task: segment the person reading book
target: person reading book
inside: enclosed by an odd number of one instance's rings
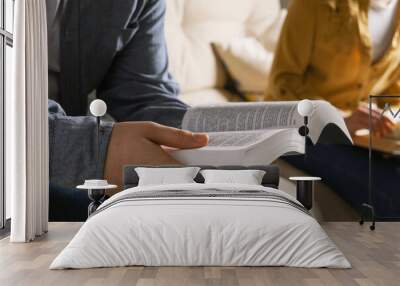
[[[353,135],[359,129],[368,128],[368,108],[363,104],[370,94],[377,95],[393,95],[400,94],[400,43],[398,39],[400,31],[400,8],[397,0],[373,0],[369,1],[349,0],[334,0],[326,1],[312,0],[306,1],[294,0],[289,8],[288,14],[282,30],[276,51],[265,99],[274,100],[325,99],[348,114],[345,118],[349,130]],[[373,112],[374,129],[378,136],[383,136],[391,132],[394,127],[394,123],[386,117],[381,117],[379,110]]]
[[[315,0],[293,0],[289,8],[287,17],[281,32],[269,80],[269,86],[264,100],[284,100],[323,99],[328,101],[345,113],[345,122],[353,137],[359,129],[368,129],[369,110],[365,105],[369,95],[400,95],[400,6],[397,0],[329,0],[325,1]],[[355,186],[355,193],[366,193],[368,173],[366,169],[368,157],[365,150],[357,147],[325,146],[310,149],[309,162],[306,167],[303,161],[287,159],[293,164],[312,173],[319,174],[326,168],[325,180],[342,194],[350,186]],[[395,186],[396,166],[397,162],[394,158],[378,160],[374,163],[378,175],[375,179],[381,190],[387,191]],[[394,131],[395,123],[389,118],[381,115],[381,110],[377,109],[372,112],[374,135],[379,137],[386,136]],[[349,168],[330,168],[331,164],[340,164]],[[391,196],[386,196],[385,202],[392,206]],[[348,199],[358,204],[357,196]],[[355,185],[360,177],[366,178]],[[384,203],[380,202],[382,211]],[[384,101],[377,101],[379,105]],[[400,216],[399,210],[396,216]]]
[[[49,216],[51,221],[84,221],[87,216],[87,207],[90,201],[87,195],[83,192],[78,192],[74,189],[77,184],[81,183],[87,178],[92,178],[97,175],[106,178],[108,182],[122,186],[122,174],[123,166],[128,164],[157,165],[181,164],[168,153],[162,146],[184,149],[197,148],[207,145],[209,135],[200,133],[195,133],[149,121],[107,123],[103,123],[101,127],[102,137],[100,144],[103,149],[101,155],[101,174],[96,174],[96,123],[94,117],[67,117],[59,105],[52,102],[49,106],[50,129],[59,134],[54,138],[49,139],[54,141],[50,146],[52,154],[50,160],[56,161],[51,164]],[[61,145],[53,140],[65,140]],[[54,128],[57,123],[59,128]]]
[[[194,148],[207,144],[207,136],[178,130],[188,106],[177,98],[179,87],[168,72],[168,59],[164,33],[165,0],[83,1],[69,0],[46,0],[48,30],[49,96],[48,116],[49,124],[50,190],[49,220],[68,221],[82,221],[86,219],[89,201],[87,194],[75,191],[75,186],[90,178],[101,178],[105,175],[110,182],[121,185],[122,169],[123,164],[169,164],[178,163],[165,152],[161,145],[183,148]],[[97,122],[92,116],[87,116],[88,94],[95,92],[97,97],[107,102],[109,114],[117,122],[114,124],[103,121],[100,130],[100,147],[96,141]],[[99,147],[99,163],[96,154]]]

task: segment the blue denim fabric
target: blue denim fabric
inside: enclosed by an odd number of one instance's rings
[[[284,158],[285,161],[311,175],[322,177],[324,183],[331,187],[337,194],[351,204],[356,210],[360,210],[362,203],[368,202],[368,150],[354,146],[334,145],[319,145],[313,146],[308,143],[306,160],[303,156],[289,156]],[[373,152],[373,200],[375,207],[377,217],[383,219],[395,219],[400,218],[400,194],[399,190],[400,176],[400,158],[393,157],[389,158],[378,152]]]

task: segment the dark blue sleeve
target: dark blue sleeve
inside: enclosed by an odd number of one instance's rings
[[[99,145],[97,145],[97,124],[95,118],[91,116],[77,116],[71,117],[67,115],[59,104],[52,100],[49,100],[48,109],[49,131],[49,164],[50,182],[54,185],[71,188],[83,183],[85,179],[99,179],[103,178],[103,174],[109,140],[112,132],[113,123],[101,121],[100,130]],[[97,152],[99,152],[99,161],[97,161]]]
[[[152,121],[171,126],[180,127],[183,116],[188,107],[178,99],[179,87],[168,72],[168,57],[164,34],[165,0],[160,0],[137,1],[142,4],[142,10],[137,15],[133,15],[128,28],[123,32],[131,32],[133,36],[123,49],[117,54],[111,68],[98,91],[98,96],[107,103],[109,112],[117,121]]]

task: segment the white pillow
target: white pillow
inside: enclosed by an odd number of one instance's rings
[[[239,91],[245,94],[249,93],[264,94],[267,88],[269,75],[273,60],[273,52],[266,49],[256,38],[246,37],[241,37],[239,38],[235,38],[227,42],[215,42],[213,44],[218,55],[226,67],[230,75],[237,84],[237,87]]]
[[[266,172],[261,170],[219,170],[205,169],[200,172],[204,178],[206,184],[213,183],[239,184],[254,185],[262,185],[262,180]]]
[[[138,186],[158,185],[175,184],[195,183],[194,179],[198,173],[200,169],[199,167],[166,168],[154,168],[138,167],[134,169],[138,175],[139,179]]]

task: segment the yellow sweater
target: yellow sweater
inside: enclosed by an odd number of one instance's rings
[[[306,98],[311,99],[325,99],[341,109],[346,110],[356,109],[360,101],[366,100],[369,94],[380,95],[400,95],[400,6],[399,4],[392,43],[383,57],[373,64],[371,57],[371,42],[368,25],[369,0],[294,0],[289,9],[286,21],[282,30],[270,76],[268,89],[266,93],[266,100],[297,100]]]

